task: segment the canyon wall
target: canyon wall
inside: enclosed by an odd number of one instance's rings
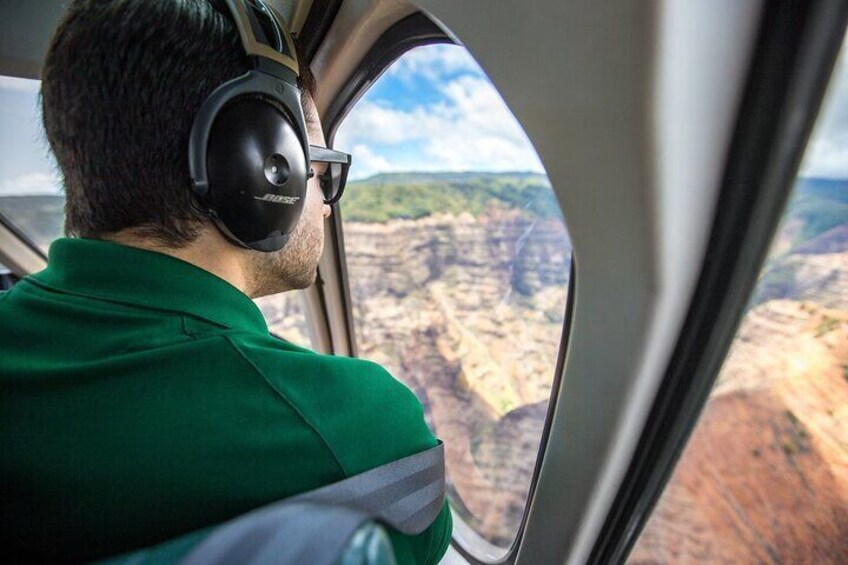
[[[570,244],[561,223],[554,219],[532,221],[520,213],[502,212],[475,217],[468,214],[431,216],[419,219],[345,224],[346,250],[360,356],[382,363],[420,397],[430,426],[446,443],[449,489],[455,510],[491,543],[507,547],[513,540],[523,514],[545,420],[558,351],[570,269]],[[632,563],[848,563],[848,410],[848,259],[848,231],[840,228],[779,254],[763,272],[773,294],[754,297],[699,424],[668,486],[631,556]],[[277,329],[306,338],[292,323],[300,303],[277,305]]]
[[[744,320],[713,393],[665,491],[631,555],[630,563],[798,563],[837,564],[848,563],[848,311],[824,308],[809,302],[781,300],[768,302],[753,309]]]
[[[508,547],[520,525],[542,435],[557,361],[571,265],[570,243],[558,215],[550,213],[550,191],[537,175],[384,176],[359,197],[351,186],[346,203],[362,220],[345,222],[345,241],[359,355],[382,363],[420,397],[430,426],[446,442],[450,499],[457,513],[493,544]],[[631,555],[632,563],[848,563],[848,262],[848,183],[802,178],[796,190],[715,389],[668,486]],[[61,232],[62,197],[20,196],[0,198],[0,210],[44,248]],[[258,300],[272,331],[297,344],[309,345],[302,303],[295,292]],[[435,205],[452,208],[451,214],[426,212]],[[390,200],[392,214],[373,207]],[[375,213],[393,217],[375,222]]]
[[[532,476],[554,374],[565,307],[570,266],[570,243],[560,220],[531,220],[519,213],[499,213],[474,218],[470,214],[434,216],[419,220],[396,220],[381,224],[347,224],[345,235],[359,355],[380,362],[419,396],[432,429],[445,441],[450,490],[455,509],[486,538],[502,546],[510,544],[519,526]]]

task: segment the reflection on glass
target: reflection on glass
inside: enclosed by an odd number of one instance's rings
[[[525,508],[548,405],[562,330],[572,249],[554,193],[545,174],[485,171],[504,163],[478,150],[478,146],[506,147],[511,159],[527,154],[515,168],[539,168],[537,157],[497,94],[464,50],[458,47],[428,47],[406,54],[350,113],[336,139],[336,148],[354,153],[351,174],[360,179],[349,183],[341,203],[346,256],[359,356],[379,362],[414,391],[423,404],[430,428],[445,441],[449,499],[462,531],[467,524],[481,537],[469,548],[477,554],[502,555],[516,537]],[[478,172],[380,172],[380,162],[408,169],[482,170]],[[459,119],[475,123],[454,123],[433,131],[432,124],[456,113]],[[443,81],[426,75],[444,70]],[[438,151],[451,158],[441,162],[435,157]],[[416,165],[414,153],[427,162]],[[382,129],[368,128],[377,119]]]
[[[64,198],[42,131],[38,92],[40,85],[39,81],[0,76],[0,171],[0,214],[24,233],[45,252],[53,240],[62,235],[64,219]]]
[[[701,419],[666,489],[630,557],[629,563],[848,563],[848,281],[848,78],[848,61],[843,50],[842,59],[786,211],[746,313]]]
[[[56,195],[25,195],[0,196],[0,214],[21,231],[42,250],[47,253],[50,243],[63,235],[64,215],[64,196]]]
[[[314,348],[306,320],[303,295],[302,291],[290,291],[256,299],[255,302],[259,307],[271,333],[276,336],[302,347]]]

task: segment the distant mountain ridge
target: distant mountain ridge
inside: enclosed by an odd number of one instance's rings
[[[455,214],[468,213],[475,217],[496,210],[524,210],[536,217],[548,218],[561,216],[557,201],[546,176],[538,173],[522,172],[491,173],[481,172],[455,172],[435,173],[412,172],[408,173],[382,173],[364,180],[352,182],[345,192],[342,214],[347,221],[370,223],[381,223],[398,219],[416,219],[439,214]]]
[[[794,239],[793,244],[801,244],[839,225],[848,223],[848,179],[837,180],[833,179],[799,178],[787,207],[787,211],[783,220],[784,227],[793,223],[801,223],[800,230]]]
[[[848,251],[848,223],[843,223],[820,234],[815,237],[800,244],[793,248],[793,253],[804,254],[839,253]]]
[[[60,195],[16,195],[0,197],[0,213],[28,236],[40,247],[46,252],[50,242],[62,235],[64,223],[64,207],[65,197]]]
[[[368,178],[350,182],[342,202],[342,213],[346,221],[380,223],[395,219],[416,219],[441,213],[457,215],[465,212],[477,216],[493,209],[526,210],[537,217],[559,217],[560,211],[548,179],[544,174],[527,172],[399,172],[378,174]],[[791,297],[792,284],[786,284],[796,270],[785,263],[791,254],[843,253],[848,250],[848,179],[798,178],[776,239],[784,247],[782,252],[773,254],[764,270],[763,278],[772,277],[777,284],[765,283],[766,291],[753,301],[758,304],[767,299]],[[54,239],[62,234],[65,197],[48,195],[16,195],[0,197],[0,211],[39,244],[45,247]]]
[[[801,178],[797,182],[783,218],[769,257],[763,269],[759,283],[748,307],[753,308],[768,301],[778,299],[812,300],[833,308],[848,308],[848,208],[848,179],[841,180]]]
[[[407,172],[396,172],[378,173],[366,178],[350,181],[348,185],[375,183],[426,182],[437,180],[445,182],[465,182],[471,180],[479,180],[491,178],[502,178],[513,177],[519,179],[533,179],[550,184],[545,174],[523,171],[490,172],[468,171],[434,172],[414,171]]]

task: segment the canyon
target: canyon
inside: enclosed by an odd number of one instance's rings
[[[717,563],[848,562],[848,440],[848,220],[845,184],[801,180],[721,373],[684,455],[631,555],[631,563]],[[556,361],[570,269],[570,243],[559,218],[542,218],[513,211],[504,213],[436,214],[417,219],[395,219],[380,223],[348,222],[344,227],[359,354],[382,363],[419,395],[433,430],[446,441],[451,498],[455,511],[491,544],[508,548],[520,527],[543,433]]]
[[[848,562],[848,356],[848,311],[825,308],[811,302],[776,300],[757,306],[745,316],[711,397],[663,495],[629,558],[633,564],[685,563],[809,563],[836,564]]]
[[[559,214],[550,212],[549,188],[536,175],[418,175],[386,176],[350,186],[346,192],[344,234],[355,335],[359,356],[379,362],[416,393],[435,434],[445,441],[450,499],[456,514],[493,546],[509,547],[520,526],[536,465],[555,378],[571,271],[571,244]],[[848,440],[848,182],[804,179],[800,180],[712,394],[666,488],[630,556],[633,563],[848,563]],[[0,198],[0,210],[44,248],[61,231],[62,197],[19,197]],[[263,298],[257,302],[274,333],[297,344],[310,345],[302,304],[296,292]]]

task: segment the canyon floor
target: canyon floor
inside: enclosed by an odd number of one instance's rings
[[[384,174],[350,184],[344,200],[346,255],[359,356],[379,362],[417,393],[433,431],[446,442],[451,504],[464,521],[495,545],[509,546],[519,528],[536,462],[555,370],[571,268],[571,245],[546,177],[524,173]],[[734,343],[699,422],[671,480],[630,557],[631,564],[708,563],[848,563],[848,181],[800,177]],[[0,211],[44,249],[62,232],[64,197],[23,195],[0,198]],[[259,304],[273,332],[297,344],[310,345],[302,304],[295,292],[259,299]]]
[[[418,394],[434,432],[445,440],[452,502],[458,513],[490,542],[508,547],[520,525],[547,411],[568,282],[568,256],[544,264],[545,274],[539,275],[541,260],[566,240],[553,224],[533,227],[517,259],[515,244],[531,225],[513,217],[497,218],[496,227],[469,217],[348,226],[350,274],[360,355],[380,362]],[[707,406],[667,488],[629,560],[633,563],[848,563],[848,494],[848,309],[841,302],[831,309],[809,301],[774,299],[755,306],[746,314]],[[817,256],[803,267],[805,293],[816,285],[829,304],[846,298],[832,287],[843,283],[847,263]],[[307,339],[290,313],[277,312],[279,332]],[[524,294],[514,291],[518,281],[527,288]],[[465,241],[465,248],[455,249],[453,241]]]
[[[418,395],[433,431],[445,441],[450,499],[457,513],[490,543],[509,547],[520,526],[544,426],[558,352],[571,264],[569,236],[556,218],[532,220],[517,211],[479,215],[464,213],[374,222],[348,222],[345,226],[346,251],[359,355],[381,363]],[[842,210],[830,224],[821,224],[819,212],[807,218],[791,206],[712,394],[674,474],[631,555],[630,563],[848,563],[848,277],[848,230]],[[297,301],[273,299],[262,304],[278,332],[296,342],[307,343]],[[797,198],[799,202],[843,192],[812,183]],[[841,210],[839,202],[820,198],[816,209]]]
[[[848,563],[848,313],[805,302],[778,300],[760,305],[746,315],[712,395],[667,487],[630,558],[630,563],[800,563],[835,564]]]

